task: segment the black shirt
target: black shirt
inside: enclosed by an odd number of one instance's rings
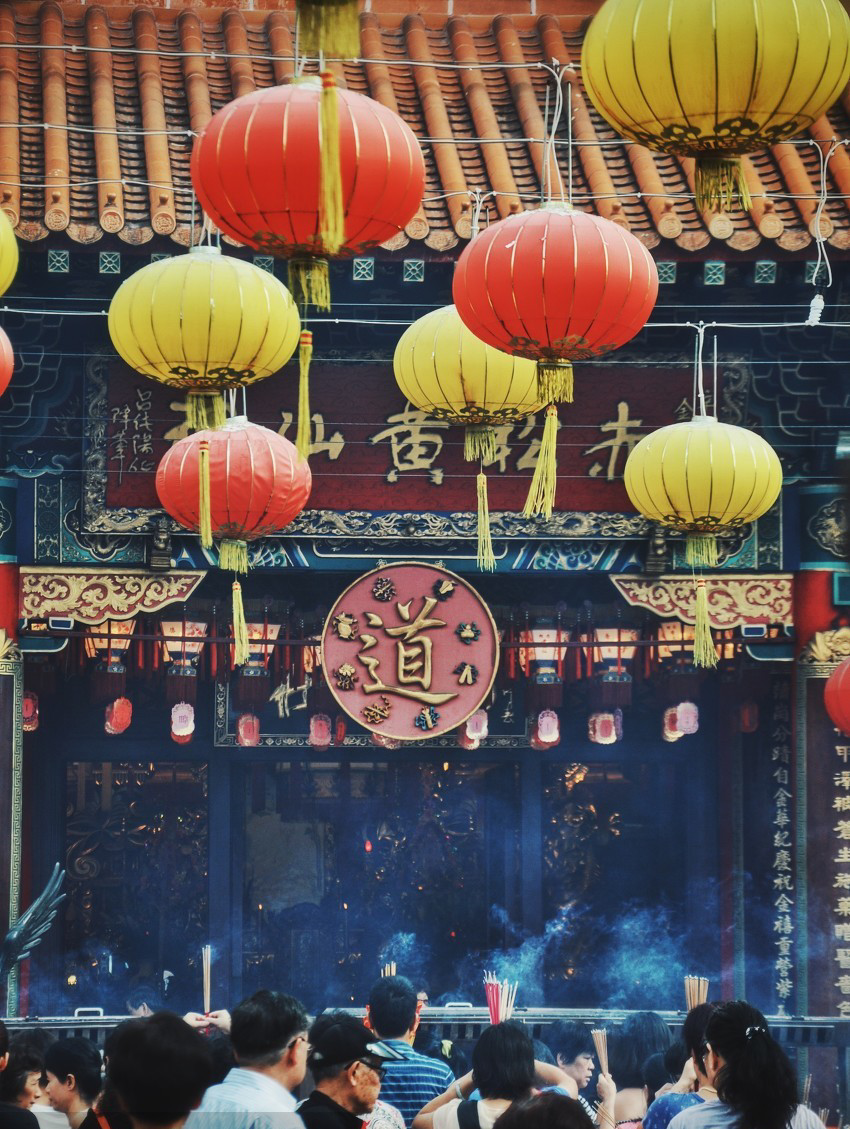
[[[0,1129],[39,1129],[39,1124],[37,1119],[31,1111],[8,1103],[0,1103]]]
[[[326,1095],[315,1089],[308,1098],[298,1106],[297,1112],[302,1119],[307,1129],[363,1129],[364,1123],[358,1116],[345,1109]]]

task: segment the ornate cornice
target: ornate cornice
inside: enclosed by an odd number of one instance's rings
[[[850,627],[843,627],[822,632],[816,632],[799,655],[799,663],[812,666],[827,664],[837,664],[850,657]]]
[[[22,656],[19,647],[13,638],[7,633],[5,629],[0,628],[0,660],[10,663],[14,663],[20,661]]]
[[[128,619],[140,614],[155,613],[171,603],[186,602],[206,575],[206,571],[176,571],[163,574],[155,574],[141,570],[116,571],[108,568],[80,570],[61,570],[48,567],[21,567],[21,618],[43,619],[52,616],[70,617],[84,624],[97,625],[108,619]]]
[[[716,574],[705,577],[710,625],[719,630],[758,624],[791,626],[793,622],[792,579],[791,574],[735,575]],[[696,592],[693,577],[684,575],[670,575],[657,578],[611,577],[611,581],[630,605],[647,609],[664,618],[676,618],[688,624],[694,624]]]

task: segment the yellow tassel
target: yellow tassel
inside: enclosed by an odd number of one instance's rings
[[[477,476],[477,562],[480,570],[493,572],[496,566],[491,533],[488,497],[487,476],[481,471]]]
[[[574,396],[574,388],[573,367],[570,361],[564,360],[557,361],[538,361],[537,374],[538,396],[541,401],[549,404],[556,403],[572,403]]]
[[[212,536],[210,486],[209,442],[205,440],[200,443],[198,470],[199,470],[199,529],[201,540],[201,544],[204,549],[210,549],[213,543]]]
[[[331,308],[328,260],[319,258],[314,259],[296,258],[289,261],[288,268],[288,285],[297,306],[313,305],[320,310],[327,311]]]
[[[699,210],[711,210],[726,211],[738,206],[746,211],[750,210],[752,202],[740,158],[701,156],[696,158],[695,167],[695,191],[696,205]]]
[[[247,543],[242,540],[228,540],[221,541],[219,557],[219,568],[243,574],[248,573],[248,556]]]
[[[331,72],[324,71],[321,75],[322,83],[321,108],[321,174],[319,220],[321,245],[325,253],[333,255],[337,253],[345,241],[345,218],[343,206],[339,124],[338,95],[334,77]]]
[[[558,425],[557,410],[551,403],[546,409],[544,428],[537,463],[527,499],[523,511],[524,517],[532,517],[542,515],[547,519],[551,518],[554,506],[557,477],[557,439]]]
[[[464,460],[469,461],[482,461],[486,464],[490,464],[495,460],[497,452],[495,431],[491,425],[468,425],[465,430],[464,447]]]
[[[310,56],[327,55],[334,58],[354,59],[360,54],[360,33],[357,0],[309,0],[300,0],[297,4],[299,41],[301,52]]]
[[[312,354],[312,332],[305,330],[300,334],[299,359],[299,384],[298,415],[296,441],[296,448],[299,455],[303,460],[309,456],[311,441],[311,420],[309,398],[309,372]]]
[[[689,534],[686,540],[686,562],[689,566],[697,568],[716,568],[718,563],[718,554],[716,538],[713,533]]]
[[[222,427],[226,421],[224,401],[220,393],[200,392],[190,391],[187,398],[186,422],[189,430],[216,430]]]
[[[241,586],[238,581],[234,581],[232,587],[232,606],[234,649],[234,665],[241,665],[247,662],[249,658],[249,640],[244,610]]]
[[[708,610],[706,583],[703,578],[699,578],[696,583],[695,632],[693,653],[694,657],[694,665],[698,667],[716,667],[718,662],[716,650],[712,635]]]

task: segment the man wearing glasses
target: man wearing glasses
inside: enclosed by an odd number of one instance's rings
[[[230,1035],[237,1066],[230,1070],[223,1082],[208,1089],[198,1110],[190,1115],[187,1129],[268,1129],[303,1129],[292,1093],[302,1082],[306,1072],[308,1019],[302,1004],[296,998],[277,992],[261,990],[239,1004],[230,1015]]]
[[[378,1099],[387,1062],[400,1059],[399,1053],[378,1039],[355,1017],[342,1011],[331,1011],[320,1016],[310,1029],[308,1063],[316,1088],[297,1109],[307,1129],[364,1129],[364,1121],[372,1114]]]

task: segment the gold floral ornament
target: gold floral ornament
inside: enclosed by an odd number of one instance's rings
[[[751,204],[740,156],[782,142],[807,129],[834,103],[850,78],[850,19],[839,0],[643,0],[606,0],[588,29],[582,49],[582,76],[588,94],[600,114],[624,136],[655,151],[696,158],[696,203],[700,210]]]

